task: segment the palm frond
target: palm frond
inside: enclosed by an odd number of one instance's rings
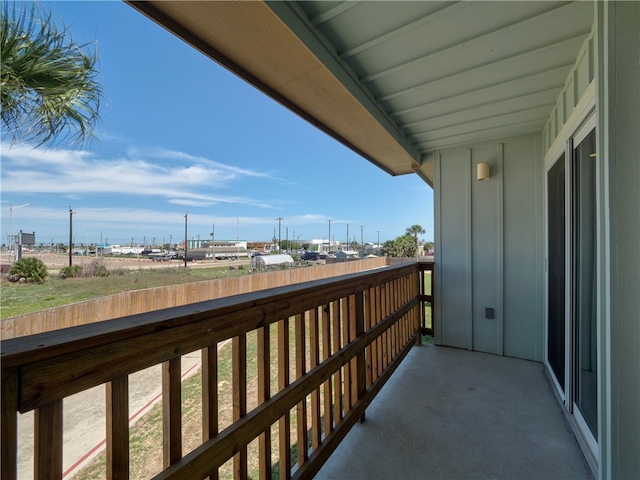
[[[66,27],[58,29],[51,17],[34,4],[28,9],[19,10],[16,5],[5,2],[1,13],[0,40],[1,82],[0,89],[2,132],[9,134],[14,142],[56,143],[69,139],[73,142],[83,143],[93,137],[93,130],[99,119],[99,108],[103,90],[97,79],[97,54],[90,44],[76,45]]]

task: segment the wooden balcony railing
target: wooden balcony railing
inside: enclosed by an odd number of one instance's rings
[[[232,459],[234,478],[258,477],[269,479],[276,470],[280,478],[312,478],[348,432],[414,344],[420,341],[424,298],[419,294],[425,272],[419,263],[408,263],[365,272],[219,299],[4,341],[0,358],[2,375],[1,420],[1,479],[17,479],[17,414],[34,410],[34,479],[62,479],[63,401],[66,397],[106,383],[106,477],[112,479],[129,478],[129,374],[154,365],[162,364],[163,469],[154,479],[218,478],[220,467]],[[182,354],[202,350],[202,443],[188,454],[183,454],[180,365]],[[232,370],[230,387],[219,383],[218,344],[231,340]],[[232,389],[232,423],[220,429],[219,396],[225,387]],[[257,472],[247,470],[250,456],[257,456]],[[256,362],[257,379],[248,378],[248,365]],[[257,342],[257,354],[248,355],[247,342]],[[249,389],[247,384],[256,381],[257,389]],[[251,448],[257,442],[256,452]]]

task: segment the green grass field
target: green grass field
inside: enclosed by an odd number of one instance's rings
[[[111,275],[107,277],[75,278],[61,279],[56,276],[51,276],[44,284],[22,284],[12,283],[6,280],[2,280],[0,292],[0,318],[6,318],[119,293],[130,291],[176,284],[195,282],[248,274],[248,270],[232,270],[226,267],[192,269],[179,267],[167,269],[147,270],[134,270],[118,275]]]

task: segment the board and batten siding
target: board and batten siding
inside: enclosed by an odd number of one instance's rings
[[[435,318],[436,343],[444,345],[538,361],[542,361],[543,343],[543,260],[541,134],[531,134],[471,145],[466,148],[441,150],[434,153],[435,182],[436,266],[436,303]],[[492,177],[485,181],[476,181],[476,164],[488,161]],[[494,319],[486,318],[486,308],[493,308]]]

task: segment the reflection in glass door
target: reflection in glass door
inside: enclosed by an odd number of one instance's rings
[[[564,153],[548,172],[548,324],[547,347],[547,358],[560,390],[564,395],[565,387],[565,288],[565,189],[565,158]]]
[[[595,130],[591,130],[580,142],[574,150],[572,174],[572,252],[572,292],[573,340],[574,344],[573,359],[573,387],[574,409],[578,410],[596,441],[598,437],[597,424],[597,341],[596,314],[596,197],[595,181],[596,169]]]

